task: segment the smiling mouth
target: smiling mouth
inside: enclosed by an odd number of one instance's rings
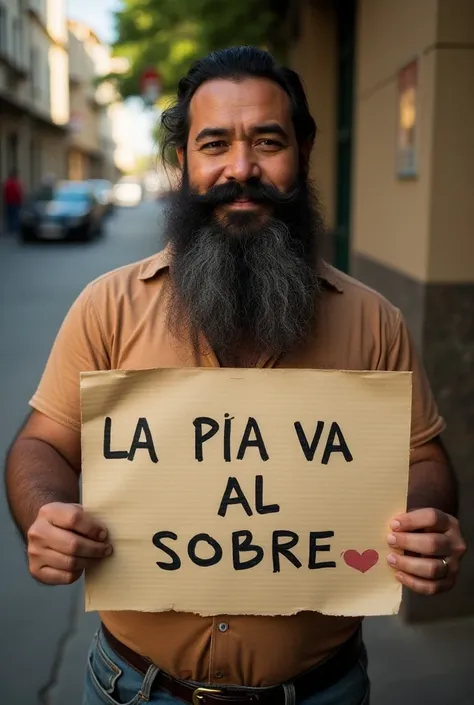
[[[255,209],[260,207],[259,204],[252,200],[243,198],[244,199],[237,199],[227,205],[231,208],[238,209]]]

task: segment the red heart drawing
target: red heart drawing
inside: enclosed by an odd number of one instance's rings
[[[354,549],[350,549],[343,552],[344,561],[348,566],[357,570],[362,573],[364,573],[371,569],[379,560],[379,553],[373,549],[367,549],[362,554]]]

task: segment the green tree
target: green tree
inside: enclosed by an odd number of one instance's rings
[[[114,55],[125,57],[130,62],[130,69],[126,74],[114,76],[115,85],[124,98],[140,95],[140,77],[144,69],[154,66],[163,78],[163,103],[175,90],[180,77],[186,73],[192,61],[206,54],[210,51],[232,45],[247,44],[262,46],[271,50],[281,57],[284,50],[285,13],[290,0],[123,0],[123,8],[116,13],[117,38],[114,44]]]

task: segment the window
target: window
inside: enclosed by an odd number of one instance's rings
[[[50,68],[49,63],[48,56],[46,56],[45,67],[44,76],[45,74],[45,91],[47,99],[48,104],[49,106],[51,102],[50,83]]]
[[[37,98],[41,95],[40,77],[39,54],[38,50],[33,47],[30,51],[30,70],[31,90],[31,94],[33,98]]]
[[[18,154],[18,137],[16,133],[10,133],[7,138],[7,171],[18,170],[19,165]]]
[[[7,11],[3,3],[0,3],[0,56],[7,56]]]
[[[23,29],[22,22],[20,18],[15,18],[13,21],[13,29],[12,33],[13,43],[13,56],[16,66],[23,66]]]

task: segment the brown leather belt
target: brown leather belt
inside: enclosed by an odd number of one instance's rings
[[[191,705],[210,705],[214,703],[233,705],[245,705],[249,703],[259,703],[263,705],[285,705],[285,688],[281,685],[267,688],[251,689],[240,689],[235,686],[225,686],[198,684],[176,679],[160,670],[154,681],[152,691],[160,690]],[[296,704],[316,693],[329,688],[343,678],[356,664],[361,654],[362,646],[361,628],[333,655],[312,669],[298,676],[291,683],[295,686]],[[117,639],[102,625],[103,635],[110,648],[131,666],[144,675],[145,675],[152,662],[138,654]]]

